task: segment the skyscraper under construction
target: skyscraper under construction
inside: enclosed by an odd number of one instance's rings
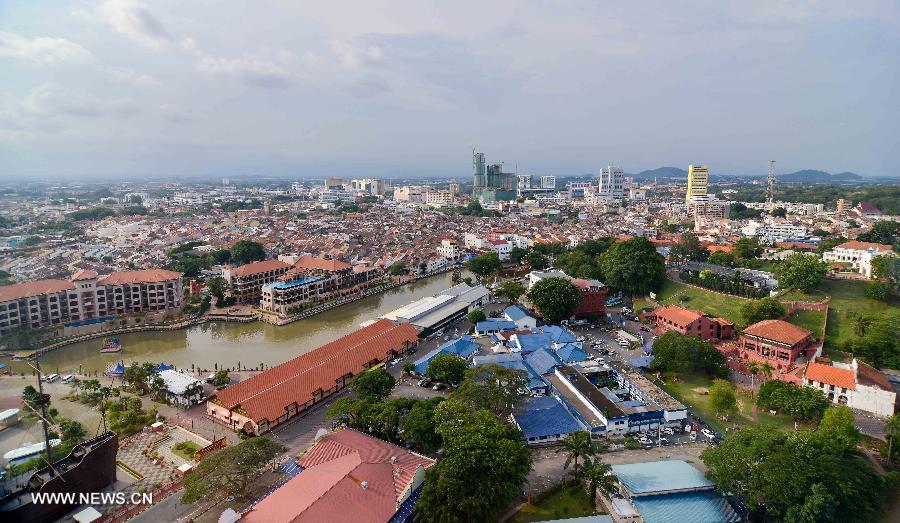
[[[516,174],[503,172],[503,164],[499,163],[487,165],[484,153],[473,151],[473,198],[491,201],[503,200],[507,201],[515,199],[516,179]]]

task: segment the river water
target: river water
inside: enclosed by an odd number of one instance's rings
[[[400,287],[378,295],[369,297],[284,326],[276,326],[263,322],[241,323],[211,322],[185,329],[172,331],[131,333],[119,336],[124,350],[117,354],[102,354],[98,352],[102,342],[100,338],[70,345],[45,354],[40,358],[44,372],[57,372],[64,375],[70,372],[103,372],[118,361],[152,362],[172,364],[181,369],[195,367],[212,370],[214,366],[255,368],[261,364],[275,365],[312,350],[359,328],[360,324],[422,297],[434,295],[451,286],[451,273],[445,273]],[[22,362],[12,362],[12,371],[28,373],[32,371]]]

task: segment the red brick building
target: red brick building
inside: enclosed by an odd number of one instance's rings
[[[605,315],[605,306],[608,289],[598,280],[591,280],[574,278],[569,281],[581,290],[582,300],[580,305],[574,313],[575,316],[580,317],[601,316]]]
[[[742,360],[750,361],[769,362],[780,374],[791,370],[800,357],[809,358],[816,349],[812,344],[812,333],[808,330],[782,320],[764,320],[748,327],[740,334],[738,352]]]
[[[685,335],[695,335],[706,341],[713,340],[730,339],[734,334],[734,324],[727,320],[712,317],[701,312],[692,310],[677,306],[665,306],[657,309],[650,313],[642,314],[642,318],[656,323],[658,332],[675,331]]]

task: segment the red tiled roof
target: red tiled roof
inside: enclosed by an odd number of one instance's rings
[[[703,316],[702,313],[677,306],[667,306],[655,310],[654,313],[658,318],[664,318],[679,326],[685,326],[695,321]]]
[[[150,283],[158,283],[181,278],[182,273],[163,269],[150,269],[146,270],[138,270],[114,272],[97,280],[99,285],[112,285],[127,284]]]
[[[266,419],[272,422],[284,414],[289,404],[296,403],[300,406],[313,399],[313,393],[319,389],[326,391],[334,387],[338,379],[349,374],[357,374],[366,369],[365,364],[375,360],[384,360],[391,350],[402,351],[406,343],[413,344],[418,338],[418,331],[409,324],[395,324],[388,320],[379,320],[373,324],[349,334],[216,393],[216,397],[226,408],[233,409],[239,406],[256,422]]]
[[[807,380],[814,381],[845,388],[851,390],[855,390],[855,381],[853,371],[814,362],[807,365],[805,375]]]
[[[885,374],[870,366],[856,359],[857,367],[857,379],[860,384],[879,388],[888,391],[893,391],[893,387]]]
[[[873,249],[880,252],[890,252],[893,246],[870,242],[857,241],[853,241],[849,241],[836,246],[836,248],[859,250],[866,250]]]
[[[61,291],[74,289],[74,284],[70,281],[51,279],[46,279],[9,285],[5,286],[0,286],[0,302],[59,292]]]
[[[743,333],[787,344],[792,346],[802,341],[806,338],[811,335],[811,331],[782,320],[777,320],[772,319],[761,321],[745,328]]]
[[[309,256],[302,256],[293,266],[293,268],[306,269],[316,269],[334,272],[350,269],[352,266],[337,259],[326,260],[326,259]]]
[[[234,269],[233,274],[239,277],[245,277],[255,274],[283,269],[290,267],[288,264],[276,259],[271,260],[267,260],[246,264]]]
[[[300,464],[304,470],[258,504],[241,519],[247,522],[316,522],[327,521],[386,522],[395,514],[400,503],[407,494],[420,466],[423,470],[433,465],[434,461],[399,447],[348,429],[325,435],[306,452]]]
[[[88,269],[82,269],[73,274],[72,281],[86,280],[93,279],[98,277],[98,272]]]

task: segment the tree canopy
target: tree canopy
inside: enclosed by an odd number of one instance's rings
[[[711,344],[702,340],[697,336],[684,335],[674,331],[667,331],[654,342],[653,348],[654,360],[651,364],[651,370],[681,374],[704,374],[708,376],[726,378],[730,375],[730,371],[722,354]]]
[[[470,271],[481,277],[486,277],[494,273],[499,270],[502,264],[498,254],[493,252],[474,257],[467,262],[467,266]]]
[[[349,385],[355,396],[359,399],[364,399],[376,402],[384,400],[392,390],[395,384],[395,380],[393,376],[383,368],[379,368],[360,373],[352,378]]]
[[[784,306],[775,298],[768,297],[763,299],[748,301],[742,304],[740,309],[741,317],[745,325],[750,325],[768,319],[777,319],[782,318],[785,314]]]
[[[494,520],[520,493],[531,467],[532,458],[518,430],[484,410],[473,413],[468,407],[454,400],[446,400],[436,407],[435,418],[439,421],[437,430],[444,439],[446,452],[441,460],[426,471],[425,482],[415,510],[419,519],[428,523],[447,523]]]
[[[710,407],[716,415],[727,418],[727,416],[733,413],[737,410],[737,405],[735,389],[734,385],[728,380],[720,379],[715,379],[713,384],[709,389]]]
[[[806,291],[810,291],[818,285],[827,272],[827,264],[821,261],[818,257],[797,253],[788,257],[775,268],[775,272],[778,278],[780,287],[789,289],[796,288]]]
[[[207,455],[184,480],[185,490],[181,499],[182,503],[191,503],[218,493],[222,493],[240,498],[247,496],[249,492],[246,488],[259,469],[283,451],[282,445],[266,437],[253,437],[233,446],[219,450]]]
[[[494,364],[484,364],[469,368],[465,372],[465,378],[458,389],[453,393],[452,398],[467,404],[473,410],[488,410],[499,416],[508,415],[520,400],[526,384],[527,374],[524,370],[510,368]]]
[[[656,250],[654,245],[644,237],[638,237],[621,242],[614,243],[601,257],[600,265],[605,279],[604,283],[608,286],[635,293],[644,294],[659,290],[662,286],[665,276],[665,266],[663,258]]]
[[[670,259],[675,262],[688,261],[695,261],[704,262],[709,256],[709,252],[704,246],[700,244],[699,239],[693,234],[689,232],[685,232],[679,237],[679,242],[672,246],[670,253]]]
[[[886,483],[855,450],[842,448],[825,443],[816,433],[807,431],[783,432],[769,425],[759,425],[745,428],[729,434],[721,444],[703,451],[701,458],[709,469],[707,475],[722,492],[731,492],[743,499],[751,511],[751,520],[813,521],[818,522],[858,522],[875,521],[883,505]]]
[[[481,309],[477,309],[472,311],[467,314],[467,318],[470,324],[474,326],[479,322],[485,321],[487,318],[486,314]]]
[[[466,361],[456,355],[448,354],[440,354],[431,359],[427,367],[426,374],[429,377],[445,383],[454,382],[460,382],[464,377],[467,366]]]
[[[528,294],[528,298],[541,314],[547,324],[556,324],[570,316],[581,303],[582,298],[580,290],[566,279],[553,277],[543,279],[534,284]]]
[[[829,404],[828,400],[819,390],[808,387],[803,387],[777,380],[770,380],[761,384],[756,402],[758,406],[764,409],[771,410],[786,414],[797,420],[804,421],[821,418]]]
[[[230,249],[232,261],[238,264],[244,264],[252,262],[264,260],[266,256],[264,248],[260,243],[248,240],[239,240]]]
[[[549,266],[549,262],[546,256],[540,252],[536,250],[532,250],[525,256],[525,260],[532,269],[538,270],[542,270]]]

